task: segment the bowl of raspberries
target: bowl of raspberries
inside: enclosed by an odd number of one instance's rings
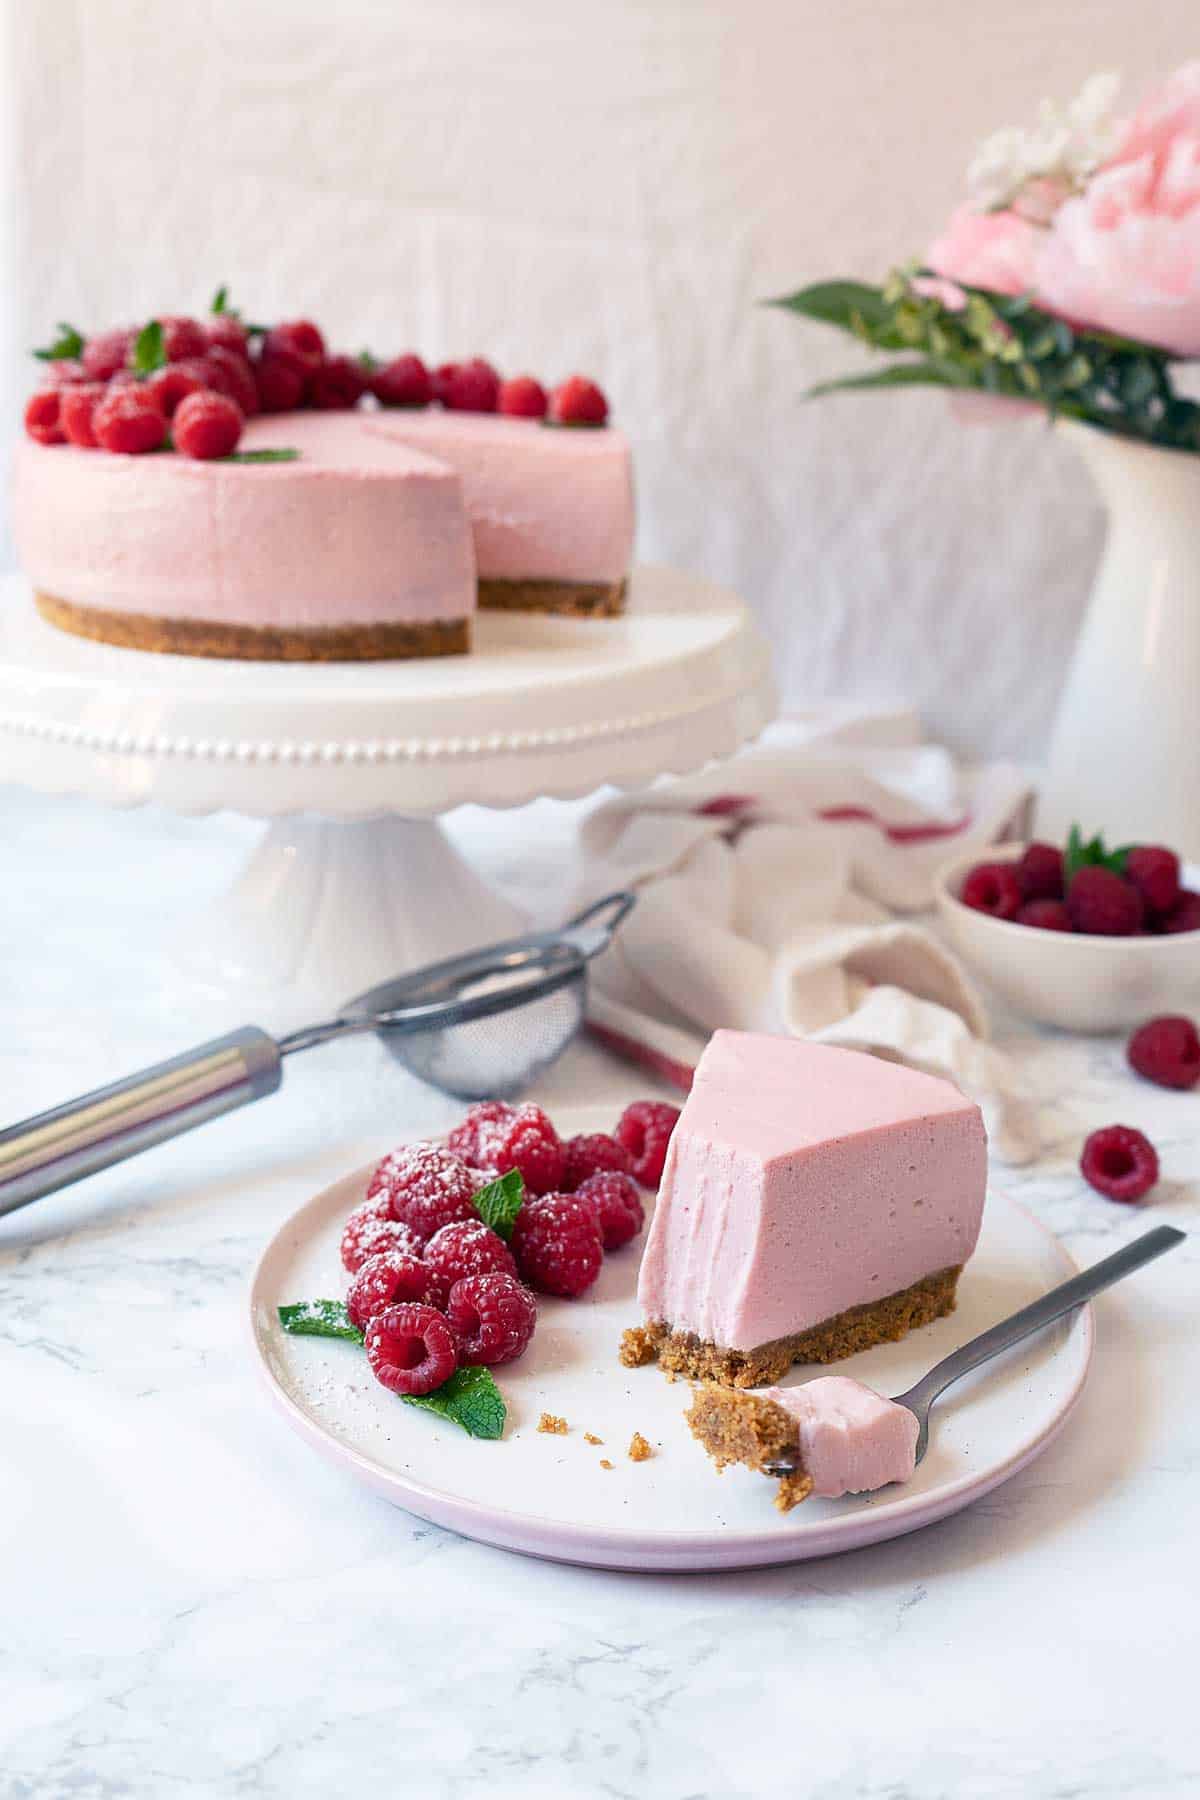
[[[1170,846],[1137,843],[1108,847],[1100,833],[1089,838],[1073,826],[1065,846],[1041,842],[997,846],[981,858],[977,850],[944,867],[937,880],[937,908],[953,945],[974,970],[1016,1008],[1042,1023],[1076,1031],[1101,1032],[1128,1028],[1155,1012],[1176,1011],[1200,999],[1200,870],[1188,868]]]

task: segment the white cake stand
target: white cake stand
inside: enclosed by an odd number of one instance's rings
[[[327,1007],[397,971],[507,935],[521,926],[515,908],[489,890],[452,848],[435,817],[466,802],[509,808],[541,796],[580,797],[607,783],[630,787],[728,754],[768,723],[774,705],[768,653],[743,604],[731,592],[680,572],[643,566],[634,573],[627,616],[607,622],[486,613],[477,622],[474,654],[465,657],[371,664],[281,665],[162,656],[110,648],[66,636],[40,621],[23,581],[6,581],[0,603],[0,779],[122,806],[154,802],[191,815],[227,808],[271,823],[231,894],[186,931],[186,958],[192,971],[223,987],[287,994],[289,1011]]]

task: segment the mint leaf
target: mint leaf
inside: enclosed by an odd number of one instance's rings
[[[210,312],[214,315],[230,314],[236,317],[236,312],[228,306],[228,288],[222,284],[217,290],[211,303]]]
[[[377,359],[369,349],[363,349],[358,353],[357,360],[358,364],[368,375],[372,373],[380,366]]]
[[[1064,883],[1068,887],[1075,874],[1085,867],[1103,867],[1120,876],[1124,876],[1130,851],[1135,846],[1127,844],[1110,851],[1106,847],[1102,835],[1098,833],[1086,842],[1077,823],[1071,825],[1064,857]]]
[[[278,1307],[278,1316],[284,1331],[294,1335],[309,1335],[346,1340],[363,1344],[363,1334],[351,1323],[344,1302],[318,1299]]]
[[[484,1223],[506,1241],[510,1238],[514,1222],[524,1200],[523,1177],[515,1168],[489,1184],[473,1196],[472,1202]]]
[[[58,326],[58,335],[50,345],[33,350],[33,354],[38,360],[50,361],[69,360],[77,358],[84,348],[85,340],[83,336],[76,328],[65,322],[60,322]]]
[[[139,376],[145,377],[166,365],[166,359],[162,327],[158,320],[151,320],[139,333],[135,342],[133,365],[134,372]]]
[[[247,451],[236,451],[221,459],[226,462],[241,463],[279,463],[297,460],[301,454],[296,448],[264,448]]]
[[[457,1424],[475,1438],[498,1439],[502,1434],[506,1418],[506,1405],[487,1367],[473,1365],[460,1368],[442,1386],[423,1396],[402,1396],[406,1404],[430,1411]]]

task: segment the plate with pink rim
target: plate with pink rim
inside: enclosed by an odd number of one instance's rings
[[[624,1369],[617,1356],[622,1330],[638,1320],[635,1295],[640,1240],[607,1258],[596,1285],[577,1301],[541,1300],[536,1337],[521,1359],[494,1372],[509,1409],[505,1432],[498,1441],[478,1441],[435,1416],[403,1403],[375,1382],[361,1348],[351,1343],[284,1334],[276,1308],[303,1299],[342,1297],[347,1283],[337,1251],[344,1218],[365,1193],[369,1169],[362,1169],[313,1196],[282,1226],[263,1252],[251,1289],[250,1321],[254,1353],[272,1398],[290,1424],[326,1459],[413,1514],[488,1544],[564,1562],[635,1571],[710,1571],[778,1564],[845,1551],[912,1531],[964,1507],[1022,1469],[1057,1437],[1081,1393],[1091,1360],[1095,1326],[1088,1306],[957,1384],[935,1408],[930,1451],[909,1483],[835,1501],[811,1499],[784,1516],[773,1509],[773,1483],[741,1467],[718,1475],[687,1428],[688,1383],[668,1381],[656,1368]],[[978,1249],[961,1277],[957,1311],[895,1345],[878,1346],[837,1366],[887,1394],[901,1392],[949,1351],[1074,1273],[1074,1265],[1053,1235],[1020,1205],[992,1191]],[[611,1117],[580,1107],[555,1119],[564,1133],[611,1128]],[[635,1431],[651,1443],[652,1457],[635,1463],[628,1454]],[[543,1411],[568,1422],[565,1436],[537,1430]],[[793,1383],[823,1372],[810,1367],[791,1371]]]

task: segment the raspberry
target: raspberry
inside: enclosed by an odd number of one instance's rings
[[[173,417],[173,436],[176,448],[186,456],[201,460],[212,460],[230,455],[240,441],[243,425],[243,416],[236,403],[225,395],[208,390],[201,390],[183,399]]]
[[[362,1202],[350,1215],[344,1227],[340,1245],[341,1260],[346,1271],[355,1274],[369,1258],[392,1251],[405,1252],[420,1257],[421,1245],[407,1226],[392,1218],[385,1202],[377,1198]]]
[[[1005,863],[981,863],[970,870],[962,885],[959,897],[964,905],[1002,919],[1014,919],[1025,897],[1015,867]]]
[[[516,1262],[506,1243],[480,1219],[456,1221],[441,1227],[427,1243],[423,1255],[428,1266],[449,1286],[466,1277],[500,1272],[515,1279],[517,1274]]]
[[[265,355],[253,366],[260,410],[264,413],[279,413],[298,409],[302,404],[305,381],[304,372],[297,364],[283,357]]]
[[[529,1103],[517,1108],[500,1101],[479,1102],[469,1110],[464,1121],[448,1138],[449,1146],[469,1163],[493,1167],[503,1174],[514,1168],[520,1171],[526,1190],[535,1197],[559,1189],[565,1166],[565,1151],[547,1115],[538,1107]]]
[[[98,444],[106,450],[114,453],[137,454],[156,450],[163,444],[167,433],[167,420],[146,385],[140,384],[112,386],[96,407],[93,416],[93,428]]]
[[[254,416],[259,410],[258,391],[253,370],[244,354],[219,346],[211,348],[204,360],[207,371],[206,385],[233,400],[245,417]]]
[[[620,1248],[640,1232],[644,1223],[644,1209],[636,1185],[630,1175],[615,1171],[605,1171],[590,1175],[577,1190],[578,1197],[591,1201],[596,1207],[604,1251],[609,1252]]]
[[[61,389],[54,387],[44,387],[29,398],[24,413],[24,424],[27,435],[44,445],[53,445],[65,442],[61,421]]]
[[[204,356],[209,346],[209,340],[203,327],[195,320],[184,317],[164,317],[160,320],[163,336],[163,348],[168,363]]]
[[[103,332],[87,340],[81,355],[82,366],[87,377],[91,380],[103,382],[108,380],[125,366],[134,335],[128,328]]]
[[[404,354],[372,372],[370,379],[370,387],[383,406],[399,407],[426,407],[433,398],[433,384],[428,370],[420,358],[413,354]]]
[[[548,405],[548,397],[544,388],[534,377],[523,375],[503,381],[499,389],[498,410],[504,415],[541,419],[545,417]]]
[[[615,1131],[616,1138],[630,1153],[633,1159],[633,1175],[645,1187],[657,1187],[661,1181],[669,1140],[680,1115],[678,1108],[670,1104],[647,1100],[632,1103],[622,1114]]]
[[[325,346],[322,334],[314,324],[304,319],[277,325],[267,332],[263,348],[263,356],[289,361],[304,377],[313,374],[325,360]]]
[[[549,415],[554,423],[565,426],[603,426],[607,421],[609,409],[607,398],[597,385],[583,376],[573,375],[553,390],[549,404]]]
[[[599,1273],[603,1257],[603,1244],[596,1206],[578,1196],[554,1193],[525,1203],[518,1212],[513,1227],[512,1246],[521,1274],[534,1288],[563,1297],[577,1297],[593,1284]]]
[[[61,387],[83,382],[87,379],[81,363],[74,359],[59,359],[44,366],[44,384],[48,386]]]
[[[1081,1171],[1091,1186],[1113,1200],[1129,1203],[1140,1201],[1159,1179],[1158,1155],[1144,1134],[1134,1128],[1122,1125],[1111,1125],[1093,1132],[1085,1141],[1080,1162]]]
[[[172,418],[182,400],[199,391],[206,385],[204,368],[198,364],[175,363],[157,371],[146,381],[146,386],[167,418]]]
[[[1106,867],[1088,865],[1078,870],[1071,880],[1067,895],[1067,905],[1076,931],[1087,934],[1121,936],[1135,934],[1143,923],[1144,911],[1141,897],[1136,888]]]
[[[573,1137],[564,1142],[565,1168],[559,1184],[561,1191],[574,1192],[590,1177],[602,1172],[613,1171],[629,1176],[633,1170],[633,1157],[628,1149],[609,1134],[595,1133]]]
[[[1175,934],[1200,929],[1200,894],[1188,889],[1181,889],[1178,902],[1165,917],[1158,921],[1159,929],[1165,934]]]
[[[1073,932],[1074,928],[1069,911],[1060,899],[1040,898],[1024,903],[1016,914],[1016,922],[1022,925],[1036,927],[1043,930]]]
[[[98,447],[92,420],[95,410],[107,391],[104,384],[96,382],[83,382],[62,388],[60,399],[60,423],[67,440],[78,447],[87,448]]]
[[[236,352],[244,356],[248,353],[248,333],[241,321],[230,312],[210,316],[204,323],[203,329],[208,347],[218,347]]]
[[[501,381],[494,368],[482,358],[474,358],[461,364],[449,363],[441,365],[436,372],[434,382],[435,395],[447,409],[474,412],[494,412],[497,408]]]
[[[367,390],[367,377],[360,364],[348,356],[340,355],[328,359],[309,376],[306,392],[309,404],[319,410],[339,410],[352,409]]]
[[[443,1226],[458,1221],[478,1220],[471,1198],[476,1190],[471,1172],[458,1157],[432,1143],[419,1142],[402,1146],[381,1161],[372,1174],[368,1188],[368,1199],[384,1198],[391,1217],[405,1223],[422,1246]]]
[[[1062,851],[1055,846],[1042,842],[1033,842],[1028,845],[1015,866],[1025,900],[1061,900],[1064,892],[1064,868]]]
[[[446,1289],[441,1279],[412,1251],[398,1249],[378,1253],[367,1258],[360,1266],[347,1292],[346,1306],[351,1322],[362,1332],[370,1319],[393,1304],[414,1303],[440,1308],[445,1305]]]
[[[457,1344],[460,1362],[493,1366],[511,1361],[523,1354],[533,1335],[537,1317],[535,1300],[516,1279],[502,1272],[468,1276],[451,1287],[446,1313]]]
[[[1127,1060],[1137,1073],[1161,1086],[1188,1090],[1200,1083],[1200,1037],[1192,1020],[1184,1016],[1164,1015],[1148,1020],[1130,1036],[1127,1046]]]
[[[1139,892],[1146,908],[1150,913],[1167,914],[1177,903],[1180,896],[1180,860],[1172,850],[1159,846],[1135,846],[1128,854],[1125,872],[1126,878]]]
[[[390,1391],[403,1395],[423,1395],[444,1384],[459,1366],[456,1343],[448,1321],[441,1312],[426,1304],[404,1303],[387,1308],[369,1321],[365,1335],[366,1353],[375,1377]]]

